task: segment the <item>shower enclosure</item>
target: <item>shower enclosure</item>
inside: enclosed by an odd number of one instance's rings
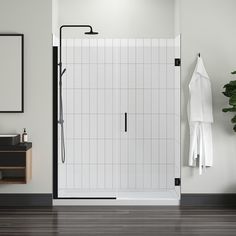
[[[88,36],[88,38],[62,38],[61,56],[62,60],[62,69],[66,68],[62,81],[62,93],[64,124],[65,162],[63,163],[61,157],[61,124],[56,124],[58,131],[56,136],[57,156],[54,166],[57,177],[54,189],[54,198],[63,199],[116,199],[121,200],[180,199],[180,79],[180,37],[173,39],[110,39],[92,38]],[[55,83],[57,87],[53,89],[59,91],[59,83]],[[60,114],[58,106],[56,123]]]

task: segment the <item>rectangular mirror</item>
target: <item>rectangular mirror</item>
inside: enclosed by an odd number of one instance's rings
[[[0,34],[0,113],[23,113],[24,111],[24,78],[23,79],[24,73],[24,69],[23,71],[24,63],[24,56],[23,52],[24,48],[24,34]]]

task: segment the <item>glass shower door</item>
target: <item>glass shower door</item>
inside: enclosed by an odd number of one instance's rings
[[[58,158],[58,198],[105,198],[138,199],[179,198],[180,192],[179,186],[175,186],[175,179],[180,177],[180,157],[179,153],[180,139],[180,96],[179,92],[180,70],[175,64],[175,57],[180,58],[180,37],[176,39],[69,39],[63,40],[63,67],[67,68],[63,85],[64,114],[65,120],[66,162],[62,164],[60,158],[60,152]]]
[[[114,69],[112,62],[112,45],[105,46],[105,40],[71,39],[63,40],[63,67],[67,67],[67,72],[64,79],[63,95],[65,103],[64,106],[66,150],[66,163],[61,163],[59,154],[59,177],[58,181],[59,187],[58,196],[72,198],[116,198],[116,183],[115,156],[114,151],[120,149],[116,147],[118,138],[120,133],[120,114],[116,108],[119,107],[120,95],[115,88],[116,84],[113,77]]]

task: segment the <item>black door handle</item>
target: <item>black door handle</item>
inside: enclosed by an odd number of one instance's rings
[[[125,132],[127,132],[127,113],[125,113]]]

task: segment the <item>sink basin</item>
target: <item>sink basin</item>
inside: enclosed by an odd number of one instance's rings
[[[16,145],[20,143],[20,134],[0,134],[0,146],[5,146]]]

